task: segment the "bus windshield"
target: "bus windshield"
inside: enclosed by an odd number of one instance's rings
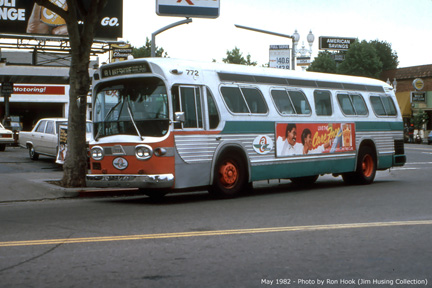
[[[105,83],[97,87],[94,103],[94,114],[93,116],[95,139],[108,136],[117,135],[134,135],[142,137],[159,137],[163,136],[168,132],[169,126],[168,100],[166,88],[163,82],[157,78],[142,78],[138,79],[129,79]]]

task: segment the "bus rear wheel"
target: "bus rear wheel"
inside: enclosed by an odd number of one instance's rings
[[[213,183],[209,190],[210,194],[219,198],[232,198],[240,195],[246,190],[247,186],[247,171],[245,163],[241,156],[240,156],[234,152],[231,152],[226,154],[219,158],[216,164],[214,172]]]
[[[374,180],[376,174],[377,164],[377,160],[373,148],[368,146],[360,147],[357,164],[356,171],[351,173],[346,173],[342,175],[344,181],[349,184],[361,184],[359,185],[371,184]]]

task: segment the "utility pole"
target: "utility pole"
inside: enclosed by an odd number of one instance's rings
[[[151,48],[151,57],[155,57],[156,55],[155,56],[156,43],[155,45],[156,39],[156,35],[157,35],[167,30],[172,28],[183,24],[187,24],[192,22],[192,19],[190,18],[185,18],[187,19],[183,20],[173,23],[162,28],[152,33]]]

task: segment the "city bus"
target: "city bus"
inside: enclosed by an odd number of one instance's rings
[[[351,184],[371,184],[374,180],[376,171],[404,165],[406,161],[403,138],[403,122],[393,88],[385,82],[368,78],[228,64],[195,62],[168,58],[143,58],[102,65],[94,75],[92,94],[93,139],[90,145],[91,153],[90,168],[86,178],[89,187],[111,187],[138,188],[149,197],[160,197],[171,191],[200,189],[206,187],[211,194],[223,198],[235,197],[252,188],[253,181],[276,179],[289,179],[296,184],[313,184],[320,175],[332,174]]]

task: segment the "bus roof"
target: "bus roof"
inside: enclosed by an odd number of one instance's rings
[[[272,68],[210,62],[202,62],[169,58],[140,58],[117,63],[106,64],[107,66],[116,65],[125,65],[126,63],[135,64],[142,62],[147,62],[152,66],[156,65],[165,75],[169,75],[173,71],[186,72],[183,70],[190,69],[217,73],[221,82],[237,82],[297,86],[302,87],[336,89],[381,92],[393,89],[390,85],[380,80],[365,77],[341,75],[335,74],[301,71],[296,71]]]

